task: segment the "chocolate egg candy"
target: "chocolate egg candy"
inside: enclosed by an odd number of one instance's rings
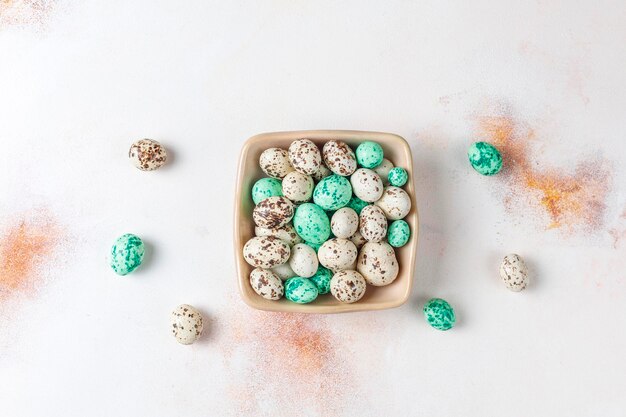
[[[423,311],[427,322],[435,329],[444,331],[452,328],[457,320],[453,309],[448,302],[442,299],[435,298],[428,301],[425,305]]]
[[[344,270],[335,273],[330,282],[330,290],[333,296],[339,301],[343,303],[353,303],[359,301],[364,295],[366,291],[366,282],[363,276],[355,270]]]
[[[294,277],[289,279],[285,283],[285,298],[295,303],[304,304],[314,301],[318,295],[318,290],[315,284],[309,279],[301,277]]]
[[[500,276],[506,286],[512,291],[518,292],[521,291],[527,287],[529,280],[528,273],[528,269],[522,258],[516,254],[509,254],[504,257],[500,267]]]
[[[287,150],[276,148],[268,148],[260,155],[259,164],[264,173],[270,177],[282,179],[290,172],[295,171],[290,162]]]
[[[288,262],[293,271],[300,277],[308,278],[314,275],[318,268],[319,262],[315,250],[309,246],[303,243],[299,243],[291,248],[291,254]]]
[[[295,208],[293,203],[285,197],[277,196],[273,196],[265,199],[258,204],[256,206],[253,211],[253,220],[256,225],[257,226],[265,228],[275,228],[285,226],[293,217]]]
[[[158,169],[166,163],[167,159],[167,154],[164,147],[157,141],[149,139],[141,139],[132,144],[129,151],[129,158],[135,167],[143,171],[150,171]]]
[[[321,154],[315,143],[308,139],[300,139],[291,143],[288,153],[290,162],[296,171],[300,172],[307,175],[311,175],[317,172],[322,164],[322,159]]]
[[[381,164],[384,158],[384,153],[382,147],[378,143],[370,141],[365,141],[360,144],[356,149],[356,155],[357,161],[359,165],[365,168],[373,168]]]
[[[387,219],[394,220],[398,220],[404,218],[410,212],[411,206],[411,200],[408,194],[401,188],[393,186],[387,186],[381,196],[374,204],[382,209]]]
[[[362,210],[359,219],[359,230],[364,239],[370,242],[379,242],[386,237],[388,224],[387,223],[387,219],[382,209],[375,205],[369,205]]]
[[[290,278],[297,276],[297,275],[291,268],[288,262],[285,262],[287,263],[277,265],[271,268],[270,271],[272,272],[283,281],[284,281]]]
[[[358,230],[359,222],[359,217],[353,209],[347,207],[343,207],[336,211],[331,218],[331,230],[334,235],[339,238],[350,238]]]
[[[352,196],[352,188],[349,181],[345,177],[337,175],[330,175],[330,176],[323,178],[315,187],[313,194],[313,201],[318,205],[325,210],[336,210],[347,205],[347,204]]]
[[[295,171],[286,175],[282,182],[282,194],[290,200],[297,203],[301,202],[305,202],[311,199],[314,187],[314,182],[311,176],[300,173],[300,172]]]
[[[368,284],[375,286],[383,286],[392,283],[396,278],[399,271],[399,267],[394,250],[390,245],[384,242],[367,242],[361,249],[357,261],[357,271],[364,277]]]
[[[381,178],[373,171],[369,169],[358,168],[350,178],[350,185],[351,183],[353,193],[360,199],[365,202],[371,203],[379,199],[383,192],[384,187]]]
[[[410,228],[407,222],[403,220],[396,220],[391,223],[388,227],[387,238],[388,243],[392,246],[398,248],[404,246],[408,241],[410,237]]]
[[[379,175],[382,181],[384,186],[388,185],[388,177],[389,173],[394,167],[393,163],[392,163],[387,159],[385,158],[379,165],[373,168],[372,167],[373,171]]]
[[[287,262],[290,255],[290,248],[286,243],[275,237],[271,236],[265,237],[254,237],[251,239],[244,245],[243,252],[244,259],[252,266],[267,269]]]
[[[253,184],[252,193],[252,198],[254,203],[257,204],[267,198],[275,196],[283,196],[281,180],[274,178],[261,178]]]
[[[405,185],[408,179],[408,175],[407,171],[403,168],[399,167],[394,167],[396,168],[391,169],[388,175],[388,181],[390,185],[394,186],[401,187]]]
[[[327,167],[334,173],[341,176],[349,176],[357,169],[357,163],[355,155],[351,148],[345,142],[334,140],[330,140],[324,144],[322,151],[323,160]]]
[[[349,269],[353,266],[358,254],[356,247],[349,239],[333,238],[323,243],[318,252],[319,262],[325,267],[334,271]]]
[[[319,168],[315,173],[311,175],[315,182],[319,182],[320,181],[324,178],[330,175],[332,175],[332,171],[322,164]]]
[[[116,240],[111,250],[110,261],[110,265],[116,274],[123,276],[130,273],[140,266],[143,261],[145,249],[144,244],[138,236],[131,234],[124,234]]]
[[[203,330],[203,318],[199,311],[190,305],[184,304],[178,306],[171,314],[171,325],[172,333],[178,342],[182,344],[187,345],[194,343],[201,335]]]
[[[255,235],[260,237],[265,236],[273,236],[278,238],[289,245],[290,247],[294,245],[302,242],[302,240],[296,232],[292,224],[288,224],[278,228],[269,228],[255,227]]]
[[[251,286],[256,293],[262,297],[269,300],[278,300],[284,295],[284,288],[283,283],[279,277],[269,270],[259,268],[255,268],[250,275],[250,282]]]
[[[497,174],[501,170],[503,161],[500,153],[496,147],[486,142],[476,142],[469,147],[468,154],[469,161],[474,170],[483,175],[489,176]]]
[[[330,282],[333,276],[332,271],[320,265],[316,272],[313,276],[309,278],[316,286],[319,294],[326,294],[330,292]]]
[[[296,210],[293,221],[294,227],[299,236],[308,243],[321,244],[327,240],[330,235],[330,223],[328,217],[322,208],[315,204],[309,203],[302,203]]]

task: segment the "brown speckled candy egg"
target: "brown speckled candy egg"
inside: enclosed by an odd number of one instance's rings
[[[324,144],[322,151],[323,160],[327,167],[334,173],[341,176],[348,176],[354,173],[357,167],[357,163],[355,155],[351,148],[345,142],[334,140],[330,140]]]
[[[269,148],[262,153],[259,159],[259,164],[264,173],[270,177],[283,179],[289,172],[295,171],[290,162],[287,150],[276,148]]]
[[[279,196],[274,196],[261,201],[253,210],[253,220],[256,226],[266,228],[277,228],[285,225],[290,222],[294,215],[295,207],[293,203],[285,197]]]
[[[364,239],[370,242],[379,242],[386,236],[388,224],[384,212],[380,207],[374,205],[370,205],[363,208],[359,218],[359,231]]]
[[[299,203],[309,201],[312,197],[314,186],[314,182],[311,176],[301,173],[297,171],[293,171],[285,176],[285,177],[282,181],[282,188],[283,196],[294,202]]]
[[[311,175],[317,172],[322,164],[321,154],[315,143],[308,139],[299,139],[291,143],[288,153],[290,162],[296,171],[300,172],[307,175]]]
[[[331,230],[334,235],[339,238],[350,238],[358,230],[359,222],[359,216],[352,208],[344,207],[336,211],[331,218]]]
[[[319,249],[317,254],[320,262],[323,266],[334,271],[349,269],[354,263],[357,257],[358,252],[355,245],[349,239],[336,238],[325,241]]]
[[[250,283],[254,291],[263,298],[270,300],[278,300],[284,295],[284,287],[281,279],[272,272],[261,268],[255,268],[250,275]]]
[[[350,181],[354,195],[365,202],[373,202],[379,199],[383,192],[383,184],[381,178],[372,170],[364,168],[358,168],[350,178]]]
[[[358,230],[350,237],[350,240],[354,243],[358,250],[359,249],[367,242],[367,241]]]
[[[322,164],[317,171],[313,174],[312,173],[312,178],[317,182],[321,181],[324,178],[332,174],[332,171],[328,169],[325,165]]]
[[[373,171],[377,173],[380,177],[382,181],[385,186],[388,185],[388,177],[390,170],[394,168],[394,165],[388,159],[384,158],[381,163],[377,166],[373,168]]]
[[[339,301],[343,303],[353,303],[360,300],[364,295],[366,291],[366,281],[362,275],[356,271],[352,270],[344,270],[336,273],[333,276],[330,283],[330,290],[333,296]]]
[[[191,306],[186,304],[181,304],[171,314],[171,325],[172,333],[178,342],[182,344],[187,345],[194,343],[201,335],[203,330],[203,320],[202,316],[198,310]]]
[[[319,265],[317,255],[314,249],[304,243],[299,243],[292,248],[290,257],[288,263],[297,276],[308,278],[313,276],[317,271]]]
[[[507,288],[515,292],[523,291],[527,286],[529,281],[528,273],[528,269],[523,259],[518,254],[509,254],[504,257],[500,267],[500,276]]]
[[[380,199],[375,202],[375,205],[382,209],[387,219],[394,220],[398,220],[404,218],[409,212],[411,208],[411,200],[408,194],[401,188],[393,186],[389,186],[385,188]]]
[[[167,159],[167,155],[163,146],[157,141],[149,139],[141,139],[132,144],[129,151],[129,158],[135,166],[137,168],[144,171],[150,171],[158,169],[166,163]]]
[[[288,262],[286,262],[286,263],[278,265],[272,268],[271,267],[271,271],[283,281],[284,281],[290,278],[297,276],[297,275],[292,269]]]
[[[292,224],[288,224],[284,226],[277,228],[271,228],[255,227],[255,235],[260,237],[265,236],[273,236],[279,238],[290,246],[303,242],[302,238],[298,235],[294,228]]]
[[[368,284],[375,286],[383,286],[392,283],[396,278],[399,271],[399,267],[394,250],[390,245],[384,242],[368,242],[361,248],[357,262],[357,271],[362,274]]]
[[[244,258],[249,264],[253,266],[267,269],[287,262],[290,255],[290,247],[278,238],[271,236],[265,237],[254,237],[247,242],[244,246],[243,251]]]

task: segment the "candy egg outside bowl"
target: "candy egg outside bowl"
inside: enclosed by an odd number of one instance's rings
[[[266,311],[312,313],[333,313],[387,309],[397,307],[405,303],[409,298],[413,283],[419,231],[419,218],[415,197],[413,164],[411,150],[406,140],[395,134],[378,132],[335,130],[314,130],[310,131],[298,131],[265,133],[253,136],[244,143],[240,154],[234,204],[234,249],[239,291],[244,302],[253,308]],[[321,149],[325,142],[333,139],[345,142],[354,150],[363,141],[374,141],[382,146],[386,158],[393,162],[394,166],[402,167],[407,171],[409,178],[404,188],[411,200],[411,208],[404,220],[410,225],[411,233],[409,241],[402,248],[395,248],[399,269],[398,277],[389,285],[378,287],[368,285],[365,295],[360,301],[350,304],[341,303],[330,294],[321,295],[314,301],[308,304],[296,304],[284,298],[277,301],[265,299],[254,292],[250,284],[250,274],[254,267],[247,263],[243,256],[243,248],[247,241],[255,236],[255,225],[252,218],[252,212],[255,206],[251,196],[251,188],[257,180],[266,176],[259,166],[259,157],[264,150],[275,147],[287,150],[292,141],[303,138],[310,139]]]

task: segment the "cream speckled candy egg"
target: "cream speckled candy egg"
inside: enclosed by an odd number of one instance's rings
[[[357,258],[358,251],[355,245],[348,239],[334,238],[323,243],[318,252],[319,262],[325,267],[334,271],[342,270],[350,268],[354,263]]]
[[[322,180],[324,178],[332,174],[332,171],[328,169],[323,163],[315,173],[311,175],[314,180],[314,181],[318,182]]]
[[[357,163],[355,155],[351,148],[344,142],[335,140],[330,140],[324,144],[322,154],[324,162],[329,169],[337,175],[348,176],[352,174],[357,169]]]
[[[310,139],[300,139],[291,143],[288,153],[290,162],[296,171],[300,172],[307,175],[311,175],[317,172],[322,163],[321,153],[315,144]]]
[[[267,198],[256,205],[253,211],[253,221],[257,226],[267,228],[275,228],[284,226],[293,218],[295,209],[294,204],[286,198],[281,196],[275,196]]]
[[[394,250],[390,245],[384,242],[368,242],[361,248],[357,262],[357,271],[362,274],[368,284],[375,286],[383,286],[392,283],[396,278],[399,271],[399,267]]]
[[[291,254],[288,262],[293,271],[300,277],[308,278],[314,276],[319,265],[317,256],[315,250],[309,246],[303,243],[299,243],[291,248]]]
[[[255,235],[260,237],[267,236],[272,236],[276,237],[280,239],[284,242],[291,246],[302,242],[301,237],[296,233],[295,228],[290,224],[285,225],[285,226],[277,228],[269,228],[255,227]]]
[[[527,287],[529,280],[528,273],[528,269],[522,258],[516,254],[509,254],[504,257],[500,267],[500,275],[507,288],[513,291],[517,292],[521,291]]]
[[[336,211],[331,218],[331,230],[334,235],[339,238],[350,238],[358,230],[359,222],[359,217],[353,209],[345,207]]]
[[[191,306],[186,304],[181,304],[171,314],[171,325],[172,333],[178,342],[182,344],[187,345],[194,343],[201,335],[203,330],[203,320],[202,316],[198,310]]]
[[[284,241],[272,236],[265,237],[254,237],[245,244],[243,250],[244,259],[252,266],[268,269],[288,261],[290,254],[290,248]]]
[[[265,174],[271,177],[283,179],[289,172],[295,171],[290,162],[287,150],[276,148],[269,148],[262,153],[259,160],[259,165]]]
[[[388,219],[393,220],[398,220],[404,218],[409,212],[411,208],[411,200],[408,194],[401,188],[393,186],[389,186],[385,188],[380,199],[375,202],[375,205],[381,208]]]
[[[284,295],[284,287],[281,279],[272,272],[261,268],[255,268],[250,275],[250,283],[254,291],[263,298],[270,300],[278,300]]]
[[[333,296],[339,301],[343,303],[353,303],[360,300],[364,295],[366,291],[366,281],[362,275],[356,271],[352,270],[344,270],[336,273],[333,276],[330,283],[330,290]]]
[[[379,199],[383,192],[384,187],[381,178],[373,170],[362,168],[358,168],[350,178],[353,193],[360,199],[366,202],[373,202]]]
[[[275,266],[270,269],[274,274],[284,281],[290,278],[297,276],[297,275],[291,268],[291,267],[287,261],[286,263]]]
[[[388,177],[389,173],[394,167],[393,163],[387,159],[385,157],[382,162],[377,166],[373,168],[373,171],[377,173],[380,177],[382,181],[384,186],[388,185]]]
[[[369,205],[362,210],[359,219],[359,231],[364,239],[370,242],[379,242],[386,236],[388,224],[387,223],[387,219],[383,211],[380,207],[373,205]]]
[[[354,243],[358,250],[359,249],[367,242],[367,241],[358,230],[350,237],[350,240]]]
[[[295,171],[286,175],[282,182],[282,194],[293,202],[305,202],[311,199],[314,187],[314,182],[311,176],[303,174],[297,171]]]
[[[167,159],[167,154],[163,146],[157,141],[149,139],[141,139],[132,144],[129,150],[129,158],[135,167],[143,171],[150,171],[158,169],[166,163]]]

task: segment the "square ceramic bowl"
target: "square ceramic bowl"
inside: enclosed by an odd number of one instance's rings
[[[334,130],[319,130],[317,131],[301,131],[266,133],[253,136],[245,142],[240,154],[237,184],[235,196],[234,225],[234,246],[238,277],[238,284],[242,298],[250,306],[257,309],[271,311],[311,313],[332,313],[386,309],[400,306],[408,299],[412,286],[416,254],[418,233],[418,219],[413,178],[412,155],[409,145],[402,137],[388,133]],[[321,295],[313,302],[308,304],[299,304],[291,302],[284,298],[277,301],[266,300],[255,293],[249,282],[249,274],[254,268],[245,261],[242,253],[245,243],[254,236],[254,224],[252,220],[252,212],[254,205],[251,196],[251,190],[254,183],[265,175],[259,166],[259,157],[264,150],[273,147],[287,149],[292,141],[306,137],[314,142],[321,148],[326,141],[333,139],[342,140],[355,149],[358,144],[366,140],[378,142],[383,148],[385,155],[394,165],[406,168],[410,178],[404,188],[411,198],[412,207],[405,219],[411,228],[411,237],[406,245],[396,249],[396,256],[399,263],[399,274],[395,281],[389,285],[382,287],[368,286],[364,297],[356,303],[344,304],[336,300],[331,294]]]

